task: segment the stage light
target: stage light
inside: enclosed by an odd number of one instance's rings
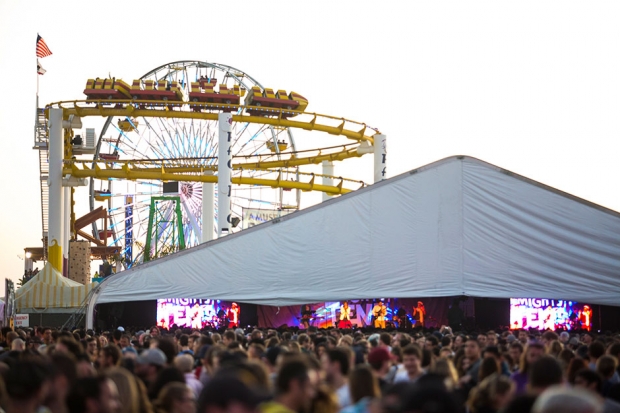
[[[29,250],[28,252],[26,252],[25,256],[28,260],[29,259],[32,257],[32,254]]]

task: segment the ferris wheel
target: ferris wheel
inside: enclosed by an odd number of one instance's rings
[[[132,181],[109,178],[105,180],[90,179],[90,210],[103,205],[109,212],[109,228],[103,228],[96,222],[92,224],[95,236],[111,246],[117,246],[128,267],[145,259],[146,250],[166,252],[166,246],[182,244],[186,247],[196,246],[204,239],[202,231],[212,231],[211,226],[203,225],[206,220],[217,220],[217,184],[212,184],[214,195],[203,193],[204,185],[199,182],[163,182],[159,180],[141,179]],[[175,117],[160,117],[156,118],[121,116],[110,116],[106,120],[98,139],[93,164],[97,161],[121,162],[125,160],[155,162],[167,170],[181,170],[185,167],[203,166],[207,174],[210,167],[217,165],[218,141],[218,125],[216,120]],[[183,100],[193,102],[192,94],[197,84],[206,88],[218,86],[219,90],[230,90],[232,99],[242,97],[263,86],[245,72],[226,65],[197,61],[178,61],[161,66],[147,73],[138,80],[143,88],[156,84],[174,85]],[[296,147],[291,128],[248,122],[234,122],[232,126],[232,157],[239,159],[260,156],[262,161],[279,160],[283,152],[296,152]],[[264,210],[276,215],[298,210],[300,205],[300,191],[265,185],[233,185],[231,208],[234,232],[248,225],[243,218],[249,211]],[[233,171],[233,176],[279,179],[294,181],[299,179],[299,167],[279,167],[266,169],[241,169]],[[214,201],[215,216],[203,217],[203,198]],[[232,108],[233,114],[240,113],[242,109]]]

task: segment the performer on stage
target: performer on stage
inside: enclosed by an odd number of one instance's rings
[[[228,312],[228,328],[235,328],[239,327],[239,320],[240,310],[239,306],[235,303],[233,302],[231,307]]]
[[[197,301],[192,308],[190,312],[191,316],[191,328],[200,330],[202,328],[201,311],[201,310],[199,305]]]
[[[301,319],[300,323],[302,324],[303,328],[308,329],[310,325],[310,323],[314,314],[314,312],[309,305],[306,304],[301,307]]]
[[[400,328],[407,328],[408,321],[407,312],[404,306],[401,306],[398,310],[394,311],[393,321],[397,323],[397,327]]]
[[[340,309],[340,315],[339,319],[338,328],[351,328],[352,326],[350,319],[351,315],[351,309],[349,306],[347,301],[344,301]]]
[[[426,313],[427,315],[426,310],[422,301],[418,301],[417,306],[418,307],[413,307],[413,311],[412,314],[414,318],[415,322],[415,327],[419,326],[424,327],[425,325]]]
[[[387,313],[387,309],[385,305],[382,300],[373,307],[373,312],[374,324],[375,328],[385,329],[386,325],[385,321],[385,317]]]

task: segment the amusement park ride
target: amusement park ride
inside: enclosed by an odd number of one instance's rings
[[[168,253],[193,246],[257,224],[256,216],[276,217],[299,209],[302,191],[321,191],[325,197],[344,194],[365,186],[364,182],[333,176],[333,162],[374,153],[375,182],[386,178],[386,138],[375,128],[347,119],[307,112],[308,100],[298,93],[266,88],[247,73],[226,65],[197,61],[177,61],[156,68],[130,84],[115,78],[88,80],[84,89],[85,99],[52,103],[38,110],[34,148],[40,150],[41,178],[48,174],[48,181],[41,183],[44,257],[60,272],[67,257],[69,240],[87,239],[103,258],[116,254],[126,268]],[[333,145],[306,150],[309,145],[299,146],[293,135],[294,129],[326,133],[333,136]],[[79,186],[89,186],[88,213],[78,219],[74,206],[80,202],[74,189]],[[80,131],[85,120],[101,124],[98,137],[92,127]],[[323,164],[323,174],[308,173],[304,166]]]

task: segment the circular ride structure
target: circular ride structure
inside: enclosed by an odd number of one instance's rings
[[[85,101],[62,102],[48,106],[64,108],[64,116],[97,116],[106,119],[96,142],[94,158],[89,161],[65,158],[65,173],[90,179],[90,210],[94,211],[104,206],[107,216],[92,223],[93,237],[99,244],[117,247],[127,266],[214,238],[215,234],[202,235],[202,231],[212,231],[215,226],[203,225],[206,219],[217,221],[218,113],[232,113],[231,153],[233,166],[231,204],[233,232],[257,223],[251,216],[274,217],[299,209],[302,191],[317,190],[336,195],[365,186],[363,182],[307,173],[301,170],[306,165],[355,157],[368,153],[377,130],[358,122],[306,112],[307,100],[297,93],[266,88],[247,73],[226,65],[196,61],[178,61],[161,66],[128,84],[119,79],[89,79],[84,92],[87,97]],[[326,132],[334,136],[334,146],[299,150],[292,132],[293,128]],[[203,217],[203,195],[207,202],[214,202],[214,216]],[[324,185],[315,182],[316,177],[323,178]],[[215,195],[203,194],[205,189]]]

